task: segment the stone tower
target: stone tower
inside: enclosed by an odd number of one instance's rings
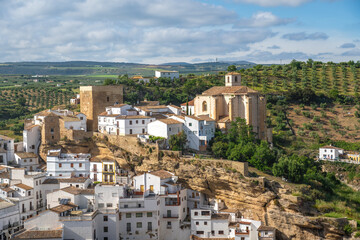
[[[49,113],[48,115],[44,117],[43,123],[41,131],[41,140],[43,144],[54,144],[60,141],[60,133],[59,116],[53,113]]]
[[[87,127],[88,131],[97,131],[98,127],[98,115],[103,112],[104,112],[106,107],[114,105],[116,103],[120,104],[123,103],[123,85],[109,85],[105,86],[80,86],[80,111],[86,115],[87,119]]]
[[[237,86],[241,86],[241,74],[236,72],[230,72],[225,75],[225,85],[226,87]]]

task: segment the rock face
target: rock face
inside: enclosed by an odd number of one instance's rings
[[[173,172],[179,177],[179,181],[186,187],[196,190],[217,198],[223,200],[228,208],[238,209],[244,217],[262,221],[266,225],[277,228],[277,239],[343,239],[345,234],[343,230],[345,225],[349,223],[347,219],[339,219],[318,217],[319,213],[313,208],[311,203],[291,194],[293,190],[291,186],[274,177],[244,177],[226,161],[217,161],[183,158],[164,155],[159,153],[154,145],[147,145],[141,144],[133,139],[131,140],[117,136],[118,137],[110,137],[95,140],[107,147],[122,166],[131,170],[135,173],[163,169]]]

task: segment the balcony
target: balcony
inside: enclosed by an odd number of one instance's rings
[[[249,231],[247,230],[236,229],[235,232],[236,235],[248,235],[249,233]]]
[[[180,198],[179,201],[176,199],[174,200],[166,200],[165,202],[165,206],[179,206],[180,204]]]
[[[164,214],[163,217],[164,218],[177,218],[180,216],[177,214],[170,214],[172,215],[168,214]]]

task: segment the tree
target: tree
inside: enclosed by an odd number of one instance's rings
[[[107,78],[107,79],[104,80],[104,84],[102,85],[115,85],[116,81],[115,83],[115,80]]]
[[[184,131],[181,132],[177,134],[171,135],[169,141],[170,149],[174,151],[183,151],[187,142],[187,137]]]
[[[228,143],[220,141],[213,143],[212,150],[213,154],[217,157],[226,158],[226,153],[228,149]]]
[[[21,106],[25,106],[26,104],[26,99],[23,97],[21,97],[16,100],[17,104],[19,104]]]
[[[237,70],[237,67],[234,65],[230,65],[229,67],[228,65],[227,71],[229,72],[233,72]]]

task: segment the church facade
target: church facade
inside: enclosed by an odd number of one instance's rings
[[[239,117],[245,119],[247,124],[252,126],[254,131],[257,135],[258,138],[272,142],[272,138],[271,129],[267,129],[266,124],[266,99],[258,92],[245,86],[241,86],[241,74],[236,72],[231,72],[225,75],[225,86],[216,86],[207,90],[200,95],[197,95],[194,101],[194,112],[195,116],[207,115],[208,116],[216,121],[219,128],[225,130],[229,128],[232,121]]]

